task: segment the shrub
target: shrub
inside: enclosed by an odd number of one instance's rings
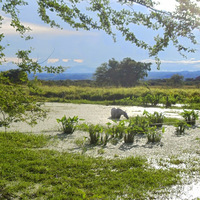
[[[196,124],[196,120],[198,119],[198,113],[193,110],[191,111],[183,110],[185,111],[181,113],[181,117],[182,115],[185,120],[187,124],[192,125],[192,126]]]
[[[149,104],[152,106],[156,106],[159,102],[160,98],[159,94],[157,95],[151,94],[149,93],[143,98],[146,105]]]
[[[150,142],[154,143],[159,142],[161,141],[162,133],[164,133],[165,130],[163,129],[165,128],[159,129],[158,130],[156,126],[152,127],[150,127],[147,133],[147,137],[148,141],[146,142],[150,143]]]
[[[164,116],[162,113],[155,112],[152,114],[151,114],[145,110],[143,113],[143,116],[144,114],[147,118],[149,122],[150,127],[151,126],[155,126],[159,128],[162,127],[165,117]]]
[[[185,129],[189,126],[186,122],[186,121],[183,120],[179,120],[175,125],[176,129],[176,133],[175,131],[176,135],[181,135],[185,133]]]
[[[129,122],[128,128],[127,126],[126,131],[126,132],[124,136],[124,142],[127,143],[133,143],[134,141],[134,139],[135,135],[136,135],[142,131],[144,130],[139,126],[135,124],[134,123],[131,119]]]
[[[123,137],[123,135],[125,131],[125,120],[121,120],[117,125],[112,125],[110,128],[111,123],[107,123],[108,127],[106,131],[109,135],[111,135],[112,138],[118,139],[122,139]],[[118,122],[114,120],[113,120],[116,124]]]
[[[127,143],[133,143],[134,141],[135,136],[139,133],[141,133],[141,127],[140,127],[136,125],[134,126],[128,126],[126,129],[126,131],[124,137],[124,142]]]
[[[78,116],[75,116],[71,118],[72,117],[66,118],[65,114],[61,119],[57,119],[57,122],[62,124],[62,129],[65,134],[72,134],[75,130],[77,128],[78,120],[79,122]]]
[[[146,133],[147,130],[149,126],[149,122],[147,118],[145,117],[139,116],[137,115],[136,117],[132,118],[130,118],[129,122],[129,126],[137,126],[137,132],[138,134],[142,134]]]
[[[161,101],[165,106],[167,108],[172,106],[172,104],[176,104],[177,103],[177,99],[172,95],[168,95],[170,96],[163,96],[163,97]]]
[[[90,142],[91,145],[103,144],[106,145],[108,140],[108,136],[106,133],[104,139],[103,136],[103,128],[102,126],[97,124],[98,125],[89,124],[91,125],[84,124],[85,127],[88,132],[89,132]]]

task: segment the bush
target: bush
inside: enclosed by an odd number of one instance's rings
[[[139,126],[138,128],[138,126],[133,126],[129,125],[126,130],[126,132],[124,136],[124,142],[127,143],[133,143],[134,141],[135,135],[137,135],[138,131]]]
[[[107,126],[106,132],[110,135],[112,136],[110,137],[117,139],[122,139],[123,137],[124,132],[125,134],[125,120],[121,120],[117,125],[112,125],[110,128],[111,123],[107,123],[108,127]],[[114,120],[113,120],[116,124],[118,122]]]
[[[184,119],[185,119],[186,123],[192,126],[194,126],[196,123],[197,118],[198,120],[198,113],[193,110],[191,111],[183,110],[185,111],[181,113],[181,117],[182,115]]]
[[[75,116],[71,118],[72,117],[66,118],[65,114],[61,119],[57,119],[57,122],[62,124],[62,129],[65,134],[72,134],[75,130],[77,126],[78,122],[79,121],[78,116]]]
[[[91,145],[95,145],[100,144],[106,145],[108,141],[109,137],[109,136],[106,132],[103,136],[103,128],[102,126],[97,124],[98,125],[89,124],[91,125],[85,124],[82,125],[86,128],[84,129],[89,132],[90,142]]]
[[[147,136],[148,141],[146,142],[150,143],[150,142],[154,143],[159,142],[161,141],[162,133],[164,133],[164,129],[163,127],[161,131],[161,129],[157,129],[156,125],[155,127],[150,127],[148,131]]]
[[[149,122],[150,127],[151,126],[155,126],[159,128],[162,127],[165,117],[164,116],[162,113],[155,112],[152,114],[151,114],[145,110],[143,113],[143,116],[144,114],[147,118]]]
[[[181,135],[185,133],[185,129],[189,126],[186,122],[187,121],[181,120],[180,120],[175,124],[176,130],[176,135]]]
[[[139,134],[143,134],[147,132],[149,126],[149,122],[147,118],[146,117],[138,116],[139,115],[135,116],[137,117],[131,118],[130,117],[129,126],[137,126],[137,133]]]

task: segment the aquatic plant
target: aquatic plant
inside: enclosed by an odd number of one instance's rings
[[[57,122],[60,123],[61,123],[62,127],[63,133],[68,134],[72,134],[75,130],[77,126],[79,120],[78,116],[75,116],[71,118],[72,117],[67,118],[65,114],[61,119],[57,119]]]
[[[189,111],[191,110],[183,110],[185,111],[181,113],[181,115],[185,120],[187,123],[188,124],[192,126],[194,126],[196,123],[197,118],[198,120],[198,112],[196,112],[193,110]]]
[[[183,120],[179,120],[175,125],[176,129],[176,133],[175,131],[176,135],[181,135],[185,133],[185,129],[190,126],[188,124],[187,122]]]
[[[153,127],[149,127],[147,134],[147,142],[150,143],[150,142],[154,143],[159,142],[161,141],[162,133],[164,133],[165,129],[164,128],[160,129],[159,129],[155,126]]]
[[[152,114],[148,112],[145,110],[143,113],[144,116],[147,117],[148,121],[149,121],[149,125],[151,126],[155,126],[159,128],[162,127],[162,126],[164,122],[165,117],[164,116],[162,113],[155,112]]]

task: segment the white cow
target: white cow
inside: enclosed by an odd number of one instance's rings
[[[121,115],[122,115],[128,119],[129,119],[129,118],[126,112],[121,109],[117,108],[116,110],[116,108],[112,108],[111,111],[111,118],[116,119],[120,119]]]

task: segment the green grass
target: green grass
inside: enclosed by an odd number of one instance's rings
[[[162,188],[175,184],[179,181],[178,170],[171,170],[153,169],[149,167],[145,158],[137,157],[131,157],[124,159],[117,158],[112,160],[100,158],[93,158],[77,154],[63,153],[43,148],[49,143],[49,138],[42,135],[34,135],[18,133],[0,133],[0,199],[60,199],[115,199],[118,197],[122,199],[145,199],[148,192],[153,192]]]

